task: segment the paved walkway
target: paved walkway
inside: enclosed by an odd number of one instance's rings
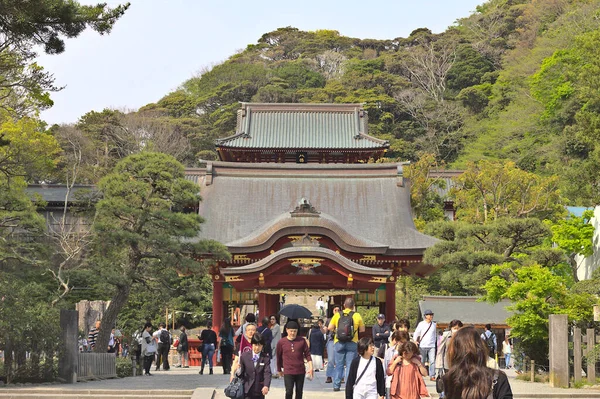
[[[216,366],[214,375],[198,375],[199,367],[191,367],[187,369],[172,368],[168,371],[161,371],[155,372],[151,371],[153,375],[149,377],[132,377],[99,381],[81,382],[76,384],[64,385],[43,386],[44,389],[81,390],[93,390],[97,389],[106,390],[193,390],[197,388],[214,388],[217,393],[217,398],[224,398],[223,389],[228,384],[229,376],[223,375],[222,368]],[[584,398],[586,393],[593,394],[591,397],[600,397],[600,389],[569,389],[553,388],[543,383],[533,383],[517,380],[514,371],[508,370],[511,386],[516,397],[527,398],[549,398],[557,394],[563,397],[567,394],[572,397]],[[313,381],[306,381],[305,386],[306,398],[344,398],[343,392],[332,392],[332,384],[325,384],[325,373],[321,371],[316,373]],[[284,387],[282,379],[274,379],[272,383],[270,398],[280,398],[284,396]],[[437,397],[435,390],[435,383],[427,379],[426,384],[433,397]]]

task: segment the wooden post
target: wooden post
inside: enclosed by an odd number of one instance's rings
[[[531,382],[535,382],[535,361],[533,360],[531,360],[530,367],[531,365],[530,374],[530,380]]]
[[[581,329],[576,326],[573,330],[573,339],[574,361],[574,383],[581,381],[582,373],[581,374],[582,366],[582,356],[581,337],[582,339],[581,333]]]
[[[390,324],[396,317],[395,312],[396,314],[396,294],[395,277],[393,281],[385,283],[386,301],[385,305],[386,313],[385,311],[386,321]]]
[[[212,319],[213,326],[213,330],[218,333],[219,330],[223,321],[223,283],[220,281],[213,280],[213,321]]]
[[[588,383],[592,384],[596,384],[595,371],[595,360],[592,356],[595,344],[595,328],[588,328],[586,333],[587,347],[587,375]]]
[[[549,349],[550,371],[549,375],[551,387],[568,387],[569,383],[569,365],[568,342],[568,324],[567,315],[559,315],[553,314],[549,316]],[[533,379],[533,370],[532,377]]]
[[[257,320],[257,325],[260,326],[262,325],[262,322],[261,322],[264,317],[268,317],[267,300],[267,294],[262,293],[258,293],[258,299],[259,319],[261,320]]]

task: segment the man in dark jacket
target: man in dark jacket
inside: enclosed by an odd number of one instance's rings
[[[389,325],[385,321],[385,315],[380,313],[377,317],[377,324],[372,327],[372,333],[374,344],[377,349],[376,354],[379,358],[384,356],[379,356],[379,352],[382,350],[384,354],[391,332]]]
[[[262,319],[262,325],[256,329],[260,333],[264,340],[263,353],[270,355],[272,353],[271,350],[273,335],[271,330],[269,326],[271,320],[267,317]]]
[[[244,397],[250,399],[264,399],[265,395],[268,394],[272,377],[270,365],[271,357],[264,353],[264,339],[260,333],[256,333],[251,340],[252,346],[252,351],[243,352],[241,356],[238,367],[235,371],[236,375],[240,376],[244,382]]]
[[[321,329],[318,324],[314,324],[309,332],[308,340],[309,339],[311,357],[313,362],[313,367],[316,372],[323,368],[323,359],[325,340],[324,336]]]

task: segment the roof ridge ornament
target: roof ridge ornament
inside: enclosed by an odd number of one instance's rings
[[[318,240],[312,237],[308,234],[306,234],[303,236],[298,240],[292,243],[293,248],[294,247],[320,247],[320,244]]]
[[[303,197],[299,202],[298,206],[292,211],[290,213],[292,217],[319,217],[320,213],[311,205],[309,200]]]

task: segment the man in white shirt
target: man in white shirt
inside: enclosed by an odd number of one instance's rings
[[[435,375],[436,343],[437,337],[436,324],[433,320],[434,313],[428,308],[424,313],[425,320],[421,321],[418,325],[413,336],[415,343],[419,344],[420,353],[423,365],[429,360],[429,375],[431,381],[435,381]]]

